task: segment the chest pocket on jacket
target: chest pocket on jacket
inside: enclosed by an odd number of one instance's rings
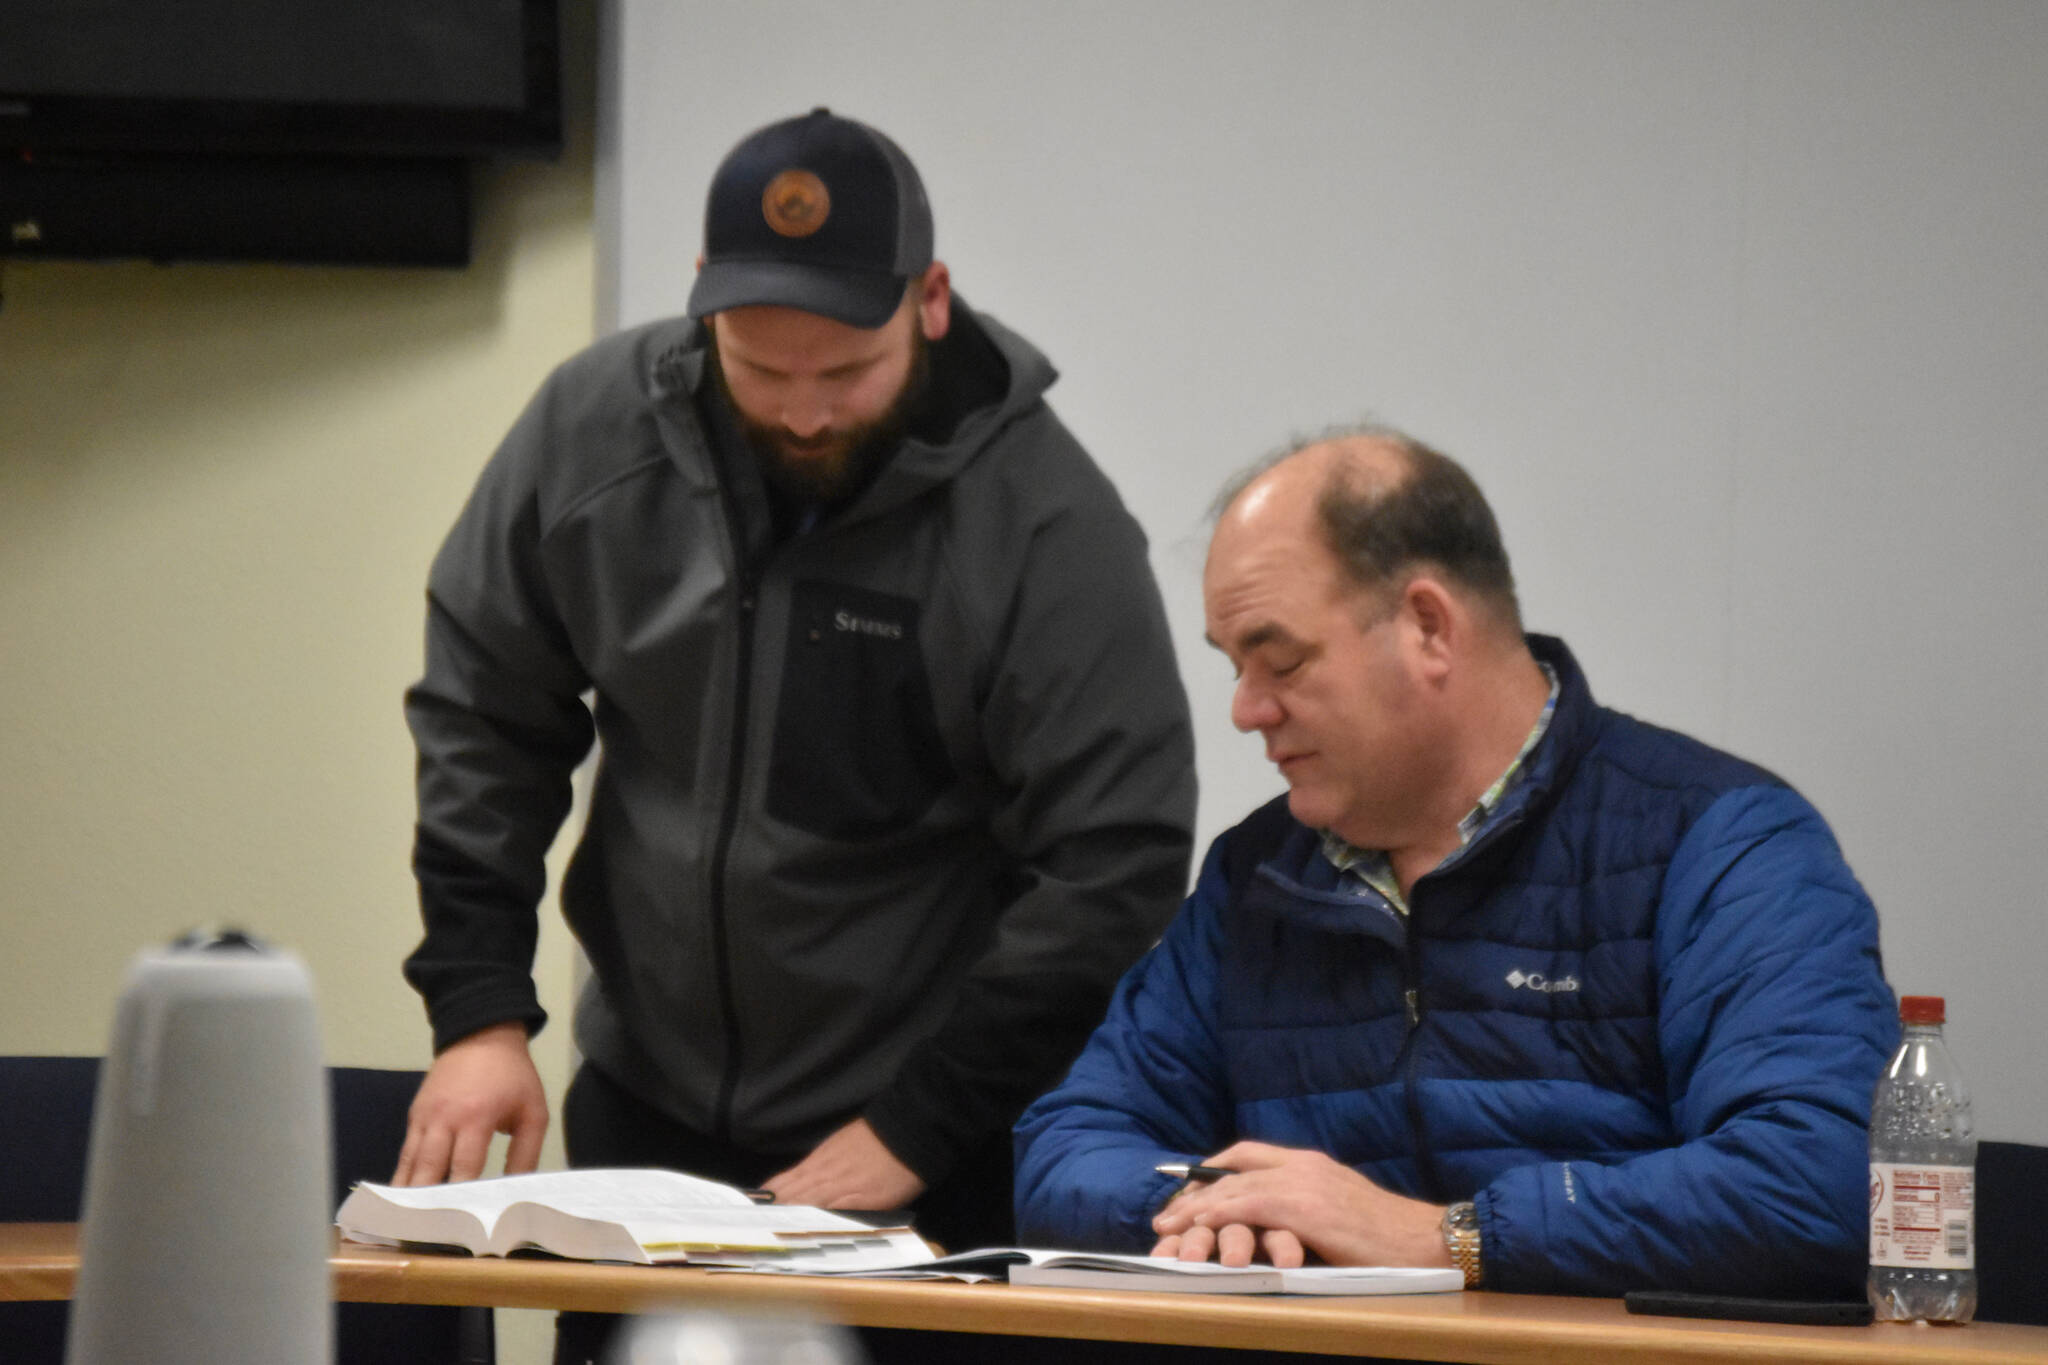
[[[955,774],[940,737],[918,637],[919,605],[909,599],[819,581],[795,584],[769,777],[767,808],[772,816],[813,833],[843,839],[871,837],[899,829],[917,819],[952,781]]]

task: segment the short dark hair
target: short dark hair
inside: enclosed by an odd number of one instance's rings
[[[1374,423],[1332,429],[1277,452],[1231,483],[1217,503],[1217,511],[1225,510],[1256,478],[1284,460],[1315,446],[1365,440],[1392,447],[1407,465],[1394,479],[1379,478],[1353,461],[1338,458],[1317,501],[1317,521],[1346,578],[1362,589],[1375,590],[1392,585],[1426,565],[1491,608],[1505,626],[1521,631],[1520,611],[1509,560],[1494,515],[1473,478],[1456,460],[1401,431]]]

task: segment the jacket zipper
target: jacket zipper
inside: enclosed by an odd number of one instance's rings
[[[1403,1041],[1402,1074],[1404,1103],[1414,1140],[1418,1171],[1422,1178],[1424,1198],[1432,1202],[1443,1202],[1439,1194],[1441,1182],[1434,1155],[1427,1138],[1424,1112],[1417,1082],[1417,1057],[1416,1038],[1421,1022],[1419,940],[1415,927],[1414,903],[1411,897],[1402,957],[1403,989],[1407,1027]]]
[[[743,1052],[731,957],[727,897],[727,868],[736,833],[744,775],[750,704],[753,633],[759,577],[747,571],[737,512],[730,491],[721,486],[738,590],[735,684],[726,787],[712,862],[710,887],[711,935],[718,998],[725,1036],[725,1062],[712,1112],[712,1138],[720,1144],[731,1145],[733,1101],[742,1068]]]
[[[1403,1044],[1403,1096],[1414,1140],[1418,1167],[1424,1188],[1423,1197],[1434,1203],[1446,1202],[1443,1179],[1434,1145],[1428,1141],[1424,1111],[1418,1085],[1415,1039],[1424,1015],[1420,997],[1420,947],[1414,891],[1420,890],[1421,881],[1451,871],[1519,826],[1525,817],[1516,811],[1494,828],[1486,830],[1480,838],[1456,851],[1447,861],[1418,881],[1410,895],[1403,955],[1403,991],[1408,1025]]]

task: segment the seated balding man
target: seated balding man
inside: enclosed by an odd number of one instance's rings
[[[1260,734],[1290,789],[1215,842],[1194,892],[1161,943],[1132,969],[1073,1071],[1018,1123],[1018,1228],[1026,1243],[1276,1263],[1460,1265],[1469,1286],[1614,1295],[1639,1286],[1791,1295],[1856,1294],[1864,1266],[1866,1131],[1871,1088],[1897,1033],[1873,909],[1817,811],[1768,771],[1598,705],[1563,642],[1522,632],[1511,574],[1491,511],[1462,467],[1395,432],[1368,430],[1311,444],[1271,464],[1228,497],[1210,547],[1204,582],[1209,637],[1238,671],[1232,721]],[[1236,1172],[1181,1192],[1154,1165],[1197,1160]]]

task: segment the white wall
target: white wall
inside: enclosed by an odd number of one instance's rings
[[[1500,513],[1532,625],[1570,638],[1602,699],[1764,761],[1802,788],[1828,814],[1881,910],[1889,976],[1902,992],[1944,993],[1985,1136],[2048,1142],[2048,1086],[2037,1054],[2034,981],[2048,966],[2039,811],[2048,735],[2039,704],[2048,619],[2039,606],[2048,475],[2035,449],[2048,422],[2048,7],[2037,3],[1484,3],[1225,3],[670,3],[617,0],[615,122],[600,177],[599,250],[624,324],[681,310],[698,241],[702,193],[718,157],[745,130],[823,102],[891,132],[927,177],[941,250],[965,296],[1031,335],[1065,371],[1054,400],[1149,526],[1198,716],[1205,839],[1280,786],[1253,743],[1227,726],[1228,669],[1200,645],[1201,510],[1227,473],[1294,433],[1372,413],[1436,442],[1472,467]]]

